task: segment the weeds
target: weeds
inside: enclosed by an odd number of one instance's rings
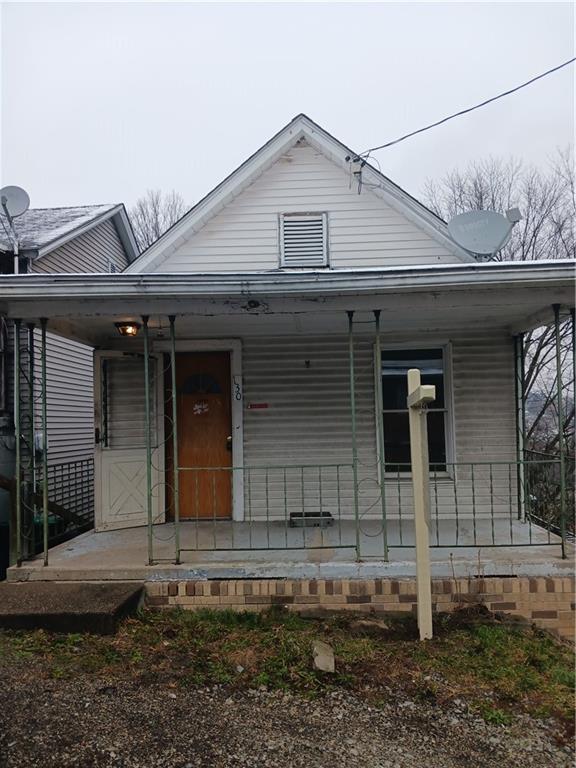
[[[185,687],[221,684],[236,690],[262,686],[314,696],[337,687],[348,688],[378,704],[384,690],[410,693],[417,699],[441,704],[453,698],[466,698],[488,723],[506,725],[517,711],[526,711],[537,717],[555,718],[566,724],[573,719],[574,672],[571,652],[540,631],[495,621],[485,613],[471,610],[436,617],[435,639],[424,643],[417,642],[414,617],[391,617],[367,633],[356,617],[339,615],[319,622],[279,609],[262,613],[223,611],[145,611],[125,621],[115,637],[73,634],[59,635],[42,632],[0,632],[0,665],[35,666],[39,675],[69,679],[82,674],[160,682]],[[322,639],[334,647],[337,673],[331,676],[313,669],[311,649],[314,639]]]

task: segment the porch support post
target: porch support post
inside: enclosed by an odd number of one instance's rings
[[[558,433],[559,441],[560,486],[560,525],[562,558],[566,559],[565,544],[566,533],[565,528],[566,502],[566,485],[565,452],[563,404],[562,367],[562,357],[560,327],[560,304],[553,304],[555,333],[557,393]]]
[[[42,431],[42,472],[43,494],[43,540],[44,566],[48,566],[48,455],[47,451],[48,447],[47,400],[47,340],[46,336],[47,322],[47,318],[41,318],[41,397]]]
[[[177,387],[176,380],[176,348],[175,325],[175,316],[169,316],[171,349],[170,348],[171,371],[172,422],[172,445],[173,467],[173,494],[175,537],[175,564],[180,564],[180,518],[179,495],[179,472],[178,439]]]
[[[34,520],[35,516],[36,470],[35,433],[35,394],[34,389],[35,367],[35,348],[34,323],[27,323],[28,335],[28,351],[29,355],[28,368],[28,392],[29,444],[29,471],[30,481],[28,491],[28,510],[31,517],[31,527],[30,546],[35,552],[35,529]]]
[[[575,308],[570,309],[571,319],[571,340],[572,362],[572,368],[573,390],[572,389],[573,402],[576,403],[576,313]]]
[[[148,555],[148,565],[153,565],[153,534],[152,503],[152,463],[151,430],[150,394],[149,345],[148,324],[149,316],[142,316],[143,326],[144,362],[145,416],[146,467],[146,499],[147,521]]]
[[[22,561],[22,494],[21,461],[21,415],[20,406],[21,402],[20,379],[20,341],[21,321],[17,318],[14,322],[14,419],[15,441],[15,533],[13,539],[15,546],[15,555],[17,567],[21,565]]]
[[[518,509],[517,516],[519,520],[526,520],[525,489],[525,467],[524,463],[525,455],[525,409],[524,386],[524,334],[514,335],[515,373],[515,401],[516,405],[515,412],[516,424],[517,498]]]
[[[387,518],[386,509],[385,466],[385,449],[384,436],[383,413],[382,370],[381,350],[380,327],[380,318],[381,310],[374,310],[375,324],[375,383],[376,405],[376,424],[378,444],[379,473],[381,496],[381,506],[383,538],[383,550],[384,560],[388,562]]]
[[[356,414],[355,391],[355,372],[354,349],[353,322],[354,311],[348,311],[349,363],[350,397],[351,422],[352,432],[352,459],[353,481],[353,500],[355,524],[356,554],[358,561],[361,556],[360,543],[358,481],[358,463]]]

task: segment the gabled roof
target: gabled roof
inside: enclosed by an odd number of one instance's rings
[[[138,250],[127,213],[123,204],[102,205],[31,209],[14,220],[14,226],[18,239],[20,251],[34,252],[32,257],[39,258],[63,245],[70,240],[91,229],[106,220],[112,218],[126,252],[129,263],[138,256]],[[0,227],[0,251],[12,252],[12,244],[4,227]]]
[[[296,117],[202,199],[124,270],[130,273],[144,273],[159,266],[179,245],[200,229],[215,215],[238,195],[302,138],[349,174],[350,162],[359,156],[304,114]],[[363,178],[372,193],[381,198],[389,205],[414,223],[463,261],[470,262],[475,260],[470,254],[455,244],[448,234],[446,223],[430,210],[367,162],[362,169]]]

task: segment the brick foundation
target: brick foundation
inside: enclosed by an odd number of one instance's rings
[[[147,606],[160,608],[177,607],[193,610],[199,608],[228,609],[241,611],[252,610],[258,611],[277,605],[294,611],[348,610],[367,613],[408,612],[415,610],[416,594],[416,579],[308,580],[247,580],[220,580],[147,582],[146,587]],[[432,580],[432,598],[435,611],[449,611],[472,604],[482,604],[494,612],[502,612],[525,619],[564,638],[575,642],[575,583],[572,577],[489,577],[485,578]]]

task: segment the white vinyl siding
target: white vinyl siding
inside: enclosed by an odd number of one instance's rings
[[[50,464],[75,461],[92,457],[94,442],[93,358],[92,347],[48,333],[47,338],[47,405],[48,427],[48,459]],[[39,429],[41,424],[40,404],[41,346],[40,331],[35,332],[36,355],[37,406],[36,421]]]
[[[279,265],[278,218],[283,213],[327,212],[329,220],[328,243],[331,269],[361,268],[397,265],[421,265],[441,263],[461,263],[459,258],[365,187],[359,195],[355,180],[305,141],[289,151],[196,232],[189,235],[154,271],[159,272],[208,272],[249,271],[277,269]]]
[[[281,264],[285,267],[323,267],[327,265],[327,216],[322,213],[296,214],[286,213],[280,216],[279,223],[280,230]]]
[[[128,263],[125,251],[112,220],[108,219],[92,229],[71,240],[48,254],[33,261],[30,268],[31,272],[58,273],[110,273],[112,264],[117,272],[124,270]]]
[[[306,338],[252,338],[244,340],[244,463],[246,467],[305,465],[304,483],[312,497],[307,503],[314,505],[314,494],[318,494],[318,464],[351,464],[351,432],[347,338],[338,335]],[[456,462],[515,461],[514,384],[512,339],[502,331],[483,332],[451,335],[452,391],[454,433],[447,436]],[[374,389],[374,361],[373,338],[361,336],[355,342],[357,429],[360,485],[360,513],[369,517],[380,516]],[[454,513],[454,481],[448,477],[439,483],[439,515],[446,517]],[[508,468],[494,477],[497,502],[494,512],[508,514]],[[352,476],[349,468],[343,468],[340,475],[342,515],[352,516]],[[283,516],[283,470],[270,479],[274,515]],[[333,512],[336,502],[335,469],[323,474],[323,504]],[[256,515],[264,513],[264,481],[255,471],[251,482],[252,504]],[[460,515],[470,515],[470,493],[467,489],[469,470],[462,470],[459,483]],[[393,477],[387,483],[387,510],[391,518],[398,516],[398,485]],[[411,486],[409,479],[402,479],[402,504],[410,506]],[[413,344],[413,337],[398,336],[385,339],[389,344]],[[477,515],[488,514],[487,501],[478,495]],[[302,481],[296,471],[288,474],[288,485],[296,487]],[[250,410],[249,402],[267,403],[267,409]],[[426,343],[430,345],[447,340],[430,337]]]
[[[47,379],[48,459],[50,465],[69,462],[92,457],[94,444],[93,351],[91,347],[47,332]],[[24,323],[21,332],[21,417],[24,431],[28,440],[27,431],[29,427],[29,399],[27,338],[29,334]],[[41,330],[37,327],[34,332],[34,419],[36,432],[42,430],[41,402]],[[9,321],[9,336],[10,360],[8,376],[9,407],[12,413],[14,408],[14,384],[13,361],[14,325]]]

